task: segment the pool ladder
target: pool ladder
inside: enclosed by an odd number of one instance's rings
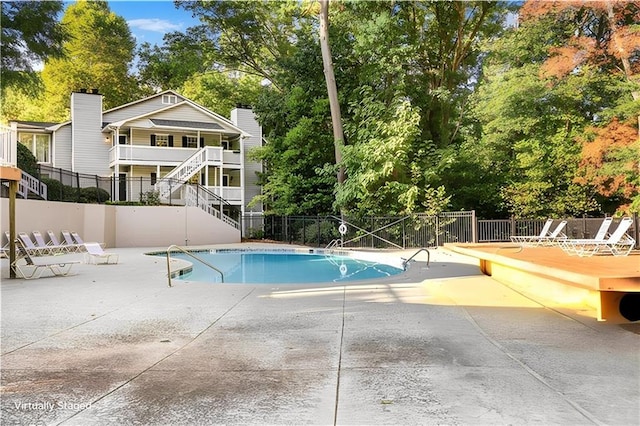
[[[192,253],[179,246],[175,245],[172,245],[166,249],[167,257],[167,263],[168,279],[168,283],[169,287],[172,287],[172,274],[170,266],[170,254],[172,249],[175,249],[187,255],[203,264],[216,271],[221,275],[222,282],[224,283],[224,275],[222,271],[217,268],[206,261],[196,256]]]
[[[406,269],[406,266],[410,260],[411,260],[416,256],[423,251],[427,253],[427,267],[429,267],[430,257],[430,252],[425,248],[420,248],[420,249],[407,259],[402,262],[403,269],[407,270]]]

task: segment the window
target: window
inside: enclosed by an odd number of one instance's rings
[[[168,135],[154,135],[156,136],[155,139],[156,146],[161,147],[167,147],[168,145],[169,139]]]
[[[229,186],[230,178],[231,177],[227,174],[223,174],[222,178],[222,186]]]
[[[155,185],[157,181],[157,174],[156,172],[152,172],[151,174],[150,172],[150,183],[151,185]]]
[[[224,150],[229,150],[229,141],[227,140],[223,140],[221,141],[221,145],[223,149]]]
[[[197,148],[198,146],[198,140],[197,136],[185,136],[184,139],[184,147],[193,148]]]
[[[19,132],[18,136],[19,142],[28,147],[39,163],[51,163],[50,152],[50,134],[26,133]]]
[[[175,95],[163,95],[162,98],[162,104],[173,104],[177,103],[177,96]]]

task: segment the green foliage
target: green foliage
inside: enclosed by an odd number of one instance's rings
[[[156,206],[160,205],[160,195],[159,191],[155,190],[150,190],[148,191],[140,194],[140,203],[143,205],[152,206]]]
[[[303,242],[309,244],[320,242],[320,244],[326,244],[336,238],[340,238],[340,234],[338,230],[335,222],[324,220],[319,220],[319,221],[308,224],[299,229],[297,233],[297,237],[296,241]]]
[[[180,91],[185,96],[225,117],[229,117],[231,111],[237,104],[248,105],[254,105],[257,101],[261,87],[259,78],[255,76],[236,72],[211,71],[206,73],[196,74],[188,78],[183,84]]]
[[[110,205],[121,206],[140,206],[144,205],[141,202],[137,201],[108,201],[104,204]]]
[[[257,239],[259,240],[264,239],[264,234],[265,236],[264,230],[260,228],[249,228],[248,231],[248,238],[251,239]]]
[[[42,75],[46,90],[46,101],[41,106],[46,113],[49,121],[62,121],[69,118],[70,93],[81,88],[98,88],[104,96],[104,110],[135,100],[141,93],[134,77],[130,74],[129,69],[134,57],[135,41],[124,18],[111,12],[106,1],[82,1],[68,5],[62,21],[72,38],[63,44],[68,57],[46,60]]]
[[[50,201],[61,201],[65,200],[65,187],[60,181],[50,178],[42,177],[41,179],[43,183],[47,186],[47,199]]]
[[[38,174],[38,167],[37,160],[28,147],[21,143],[17,143],[17,155],[16,164],[18,168],[31,175],[37,178]]]
[[[109,192],[101,188],[93,187],[88,187],[86,188],[81,188],[79,192],[79,202],[86,203],[104,203],[110,199],[110,195]]]
[[[163,38],[164,42],[163,46],[152,46],[148,43],[143,43],[138,50],[138,67],[140,80],[143,85],[154,91],[161,91],[170,89],[177,90],[192,76],[204,73],[212,69],[213,61],[210,53],[212,49],[211,42],[205,38],[199,27],[188,28],[186,33],[173,32],[166,34]]]
[[[616,108],[628,99],[625,95],[626,82],[618,76],[602,72],[596,67],[585,64],[562,78],[545,74],[543,67],[549,56],[548,43],[560,44],[575,32],[575,27],[549,17],[523,26],[508,33],[493,44],[483,70],[483,78],[471,99],[471,112],[480,125],[481,132],[470,132],[464,145],[472,155],[464,157],[468,167],[478,169],[476,189],[480,193],[493,194],[494,203],[500,211],[520,217],[540,217],[574,215],[585,213],[601,214],[599,203],[589,186],[577,183],[575,179],[581,157],[581,145],[578,140],[588,126],[607,121]],[[464,173],[457,170],[458,177]],[[489,211],[486,216],[493,217]]]
[[[39,88],[39,79],[33,68],[35,64],[51,58],[63,56],[63,42],[69,38],[64,27],[57,20],[57,16],[64,6],[62,1],[1,1],[0,5],[2,29],[2,42],[0,46],[0,54],[2,78],[0,83],[2,96],[7,88],[12,87],[34,94]]]

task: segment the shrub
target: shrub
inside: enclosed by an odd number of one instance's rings
[[[50,201],[62,201],[64,198],[64,185],[60,181],[53,179],[43,177],[41,180],[43,183],[47,185],[47,199]]]
[[[31,152],[25,145],[21,143],[17,143],[17,156],[16,161],[18,169],[19,168],[25,172],[35,177],[39,176],[38,175],[38,168],[37,161],[35,157]]]
[[[110,196],[106,190],[96,187],[89,187],[80,189],[80,193],[79,202],[88,203],[103,203],[109,200]]]
[[[159,191],[153,190],[149,190],[149,191],[142,193],[140,193],[140,201],[142,205],[152,206],[156,206],[160,205],[160,195]]]

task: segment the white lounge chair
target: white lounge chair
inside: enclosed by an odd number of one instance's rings
[[[29,255],[34,256],[41,256],[51,254],[49,248],[45,246],[41,247],[36,246],[29,236],[24,232],[18,232],[18,241],[21,242],[24,249]]]
[[[524,245],[530,244],[536,239],[542,237],[548,236],[550,228],[553,222],[553,219],[548,219],[545,223],[539,235],[514,236],[510,237],[512,242],[517,243]]]
[[[610,236],[602,240],[590,239],[584,239],[566,240],[561,247],[570,255],[577,255],[583,257],[588,257],[597,254],[610,254],[614,256],[625,256],[629,254],[635,245],[636,241],[626,233],[634,221],[628,216],[622,219],[617,228]]]
[[[62,230],[61,233],[63,237],[64,241],[64,243],[68,248],[69,246],[69,250],[75,252],[79,252],[84,250],[84,245],[79,244],[74,241],[72,237],[70,232],[66,230]]]
[[[29,251],[20,238],[15,240],[18,253],[16,260],[11,265],[23,279],[32,279],[39,278],[45,270],[48,270],[57,276],[63,276],[68,275],[73,265],[81,262],[74,260],[57,256],[32,257]],[[24,264],[20,263],[24,260]]]
[[[60,247],[61,247],[67,252],[72,252],[77,251],[77,247],[74,245],[75,246],[70,246],[65,243],[60,242],[60,241],[57,237],[53,231],[49,230],[48,229],[47,234],[49,238],[49,245]]]
[[[567,239],[567,237],[562,231],[566,225],[567,221],[563,219],[556,227],[552,232],[547,235],[541,236],[530,236],[526,243],[521,243],[522,246],[530,246],[553,245],[561,242]]]
[[[53,245],[52,243],[48,244],[44,241],[42,234],[38,231],[33,231],[32,234],[36,242],[37,247],[48,251],[47,253],[51,255],[60,254],[68,252],[67,247],[62,245]]]
[[[545,245],[547,246],[552,245],[559,244],[567,239],[567,236],[562,232],[568,221],[562,220],[556,227],[548,236],[540,237],[536,239],[537,245]]]
[[[603,220],[595,236],[591,241],[603,241],[609,236],[608,231],[613,220],[613,217],[607,217],[603,219]],[[572,243],[567,244],[567,242],[576,241],[579,240],[572,240],[568,239],[563,241],[559,244],[562,249],[566,252],[571,255],[578,255],[574,250],[576,246]],[[581,241],[590,241],[587,239],[581,239]]]
[[[85,258],[85,263],[102,264],[114,264],[118,263],[119,255],[115,253],[109,253],[104,251],[101,246],[97,243],[85,243],[86,252],[84,256]]]
[[[10,245],[10,236],[9,231],[5,231],[4,234],[6,238],[7,242],[5,244],[4,243],[0,249],[0,257],[9,257]]]

